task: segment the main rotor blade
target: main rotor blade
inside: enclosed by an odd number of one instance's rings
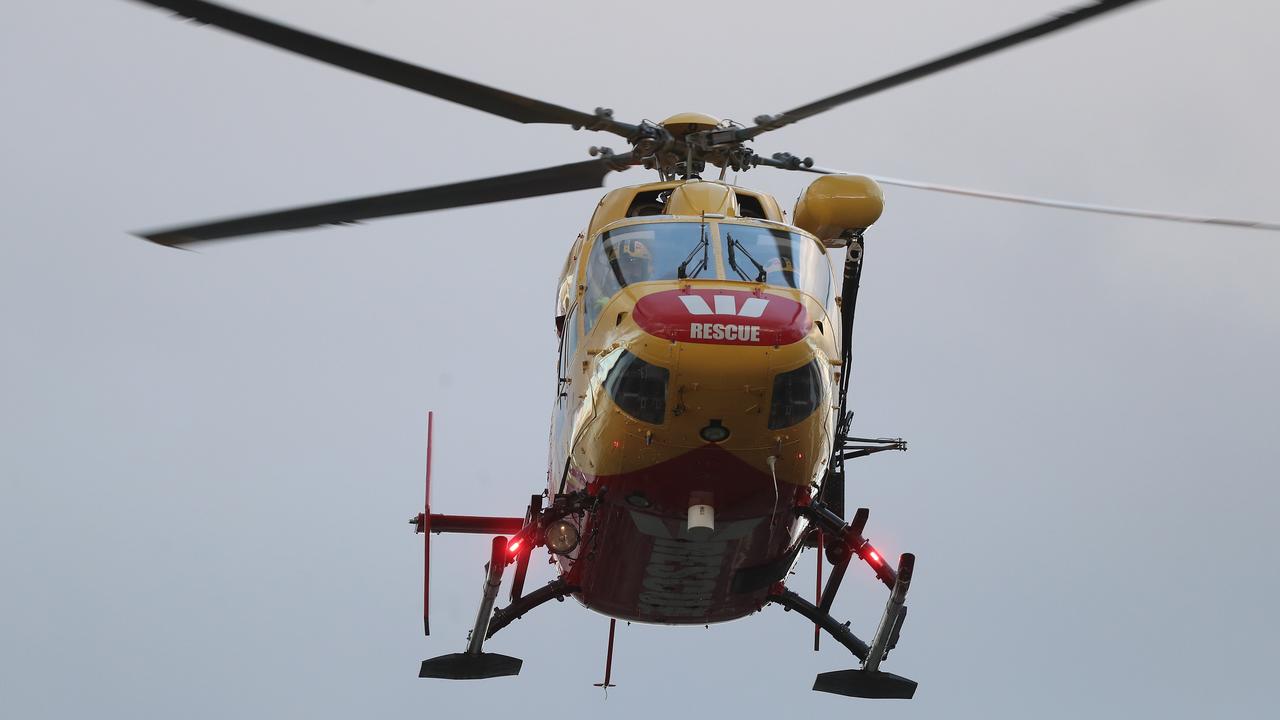
[[[636,126],[614,121],[606,115],[586,113],[512,93],[435,71],[324,38],[281,24],[201,0],[136,0],[150,5],[168,9],[199,22],[212,25],[264,43],[371,77],[523,123],[554,123],[610,132],[629,138],[636,134]]]
[[[1109,206],[990,191],[872,175],[866,175],[879,183],[908,188],[1047,207],[1101,214],[1188,223],[1214,225],[1273,231],[1280,231],[1280,223],[1276,222],[1175,213]],[[840,171],[813,167],[781,167],[787,169],[827,175],[846,174]],[[780,167],[767,162],[762,164]]]
[[[1021,195],[1002,193],[878,176],[867,176],[882,184],[1025,204],[1103,214],[1188,223],[1206,224],[1275,231],[1280,231],[1280,223],[1275,222],[1193,215],[1108,206]]]
[[[389,194],[379,195],[233,218],[184,227],[137,233],[139,237],[168,247],[185,247],[197,243],[274,231],[306,228],[328,224],[347,224],[367,219],[481,204],[602,187],[605,176],[613,169],[625,166],[629,161],[629,155],[587,161],[501,176]]]
[[[841,105],[939,72],[1049,34],[1141,0],[1101,0],[1093,4],[1066,11],[1042,22],[1022,28],[1007,34],[828,97],[793,109],[776,116],[767,116],[755,119],[758,125],[739,131],[738,138],[743,140],[755,137],[765,132],[777,129]]]

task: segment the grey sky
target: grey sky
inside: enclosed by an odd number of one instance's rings
[[[611,138],[507,121],[324,66],[126,1],[8,0],[0,25],[4,238],[0,245],[0,510],[0,713],[7,717],[346,717],[555,712],[563,717],[844,712],[881,717],[1255,717],[1268,714],[1280,632],[1275,534],[1280,347],[1280,235],[1100,217],[891,189],[884,219],[871,233],[856,335],[854,399],[860,433],[906,437],[912,450],[858,461],[849,503],[873,508],[868,534],[890,556],[909,549],[919,556],[909,622],[886,668],[921,682],[915,701],[874,703],[811,693],[814,673],[853,666],[835,642],[812,654],[810,625],[778,609],[712,629],[619,628],[614,691],[599,693],[608,621],[569,602],[543,608],[497,636],[491,649],[526,659],[518,679],[456,685],[416,679],[420,659],[461,649],[479,594],[485,541],[451,536],[435,541],[433,637],[419,635],[420,545],[405,522],[420,504],[426,410],[438,412],[435,502],[440,512],[514,514],[543,485],[555,347],[551,315],[556,271],[599,195],[590,192],[284,235],[186,253],[146,245],[125,231],[570,162]],[[756,149],[813,155],[823,166],[1089,202],[1276,219],[1278,8],[1260,0],[1161,0],[766,135]],[[620,4],[269,0],[234,5],[413,62],[587,111],[604,104],[631,122],[692,109],[742,120],[783,110],[1061,9],[1065,1]],[[867,636],[885,595],[865,573],[846,583],[836,610]],[[740,179],[790,203],[811,177],[757,170]],[[811,593],[813,554],[805,554],[793,583]],[[634,169],[610,179],[614,186],[650,177]]]

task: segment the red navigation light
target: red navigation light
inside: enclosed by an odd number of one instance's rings
[[[508,553],[513,555],[517,553],[522,543],[522,539],[516,539],[508,544]]]
[[[872,563],[877,565],[881,564],[882,560],[880,556],[877,551],[873,548],[868,548],[867,555],[867,559]]]

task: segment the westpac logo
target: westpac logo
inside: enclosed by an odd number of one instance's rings
[[[784,345],[802,340],[808,332],[810,323],[804,306],[793,298],[751,291],[683,288],[652,293],[638,299],[632,314],[633,321],[644,331],[656,337],[673,341],[727,345]]]
[[[714,310],[708,304],[705,298],[699,295],[680,295],[679,299],[683,304],[690,314],[697,316],[712,315],[723,315],[750,318],[760,318],[769,304],[767,299],[758,297],[752,297],[745,299],[740,309],[736,305],[736,297],[729,295],[713,295]]]
[[[708,304],[706,298],[700,295],[682,295],[678,298],[692,316],[727,316],[739,318],[760,318],[768,305],[768,300],[760,297],[750,297],[745,299],[739,309],[737,299],[734,295],[715,295],[711,297],[714,308]],[[689,339],[756,343],[760,341],[761,328],[754,324],[738,324],[714,322],[691,322],[689,326]]]

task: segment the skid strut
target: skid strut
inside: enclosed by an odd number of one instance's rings
[[[914,565],[914,555],[904,553],[899,561],[894,588],[887,603],[879,626],[863,661],[861,669],[846,670],[821,673],[815,679],[813,690],[856,697],[910,699],[914,694],[917,683],[907,678],[879,670],[880,663],[896,644],[906,612],[905,599]]]
[[[419,677],[451,679],[477,679],[516,675],[521,670],[522,660],[508,656],[482,652],[483,643],[487,636],[495,602],[501,583],[503,570],[507,564],[508,548],[507,539],[501,535],[493,539],[490,562],[486,566],[485,579],[480,607],[465,652],[445,655],[423,661]]]
[[[487,637],[491,637],[499,631],[534,608],[539,606],[551,600],[563,601],[565,597],[575,591],[562,579],[556,579],[541,588],[521,597],[506,607],[495,610],[487,630]]]
[[[543,508],[543,495],[532,495],[524,518],[433,514],[431,504],[431,469],[434,414],[428,412],[425,498],[422,511],[408,521],[424,538],[423,627],[429,636],[430,562],[430,536],[436,533],[493,534],[490,560],[486,566],[480,606],[464,652],[440,656],[422,662],[419,676],[424,678],[475,679],[514,675],[520,672],[522,661],[517,658],[483,652],[483,645],[488,638],[535,607],[554,599],[560,601],[577,590],[560,578],[528,594],[523,593],[532,550],[546,544],[545,535],[551,525],[571,515],[582,517],[593,510],[600,501],[600,494],[582,490],[554,495],[550,507]],[[515,567],[508,607],[494,609],[505,567],[513,562]]]
[[[767,600],[798,612],[843,645],[861,661],[861,668],[822,673],[815,678],[813,690],[864,698],[891,698],[908,699],[913,697],[917,684],[912,680],[879,670],[880,665],[897,643],[907,611],[905,602],[914,569],[914,555],[902,554],[896,569],[862,536],[870,512],[864,508],[859,509],[851,522],[847,523],[819,501],[795,510],[817,526],[820,563],[823,550],[833,566],[824,586],[819,573],[817,603],[810,603],[778,582]],[[863,560],[891,591],[878,627],[869,644],[857,637],[846,624],[836,620],[829,612],[851,561],[855,556]]]
[[[793,610],[813,622],[847,648],[853,655],[861,660],[865,659],[869,651],[869,646],[852,632],[847,625],[836,620],[829,614],[822,611],[794,592],[785,588],[781,588],[768,597],[768,601],[782,606],[788,610]]]

